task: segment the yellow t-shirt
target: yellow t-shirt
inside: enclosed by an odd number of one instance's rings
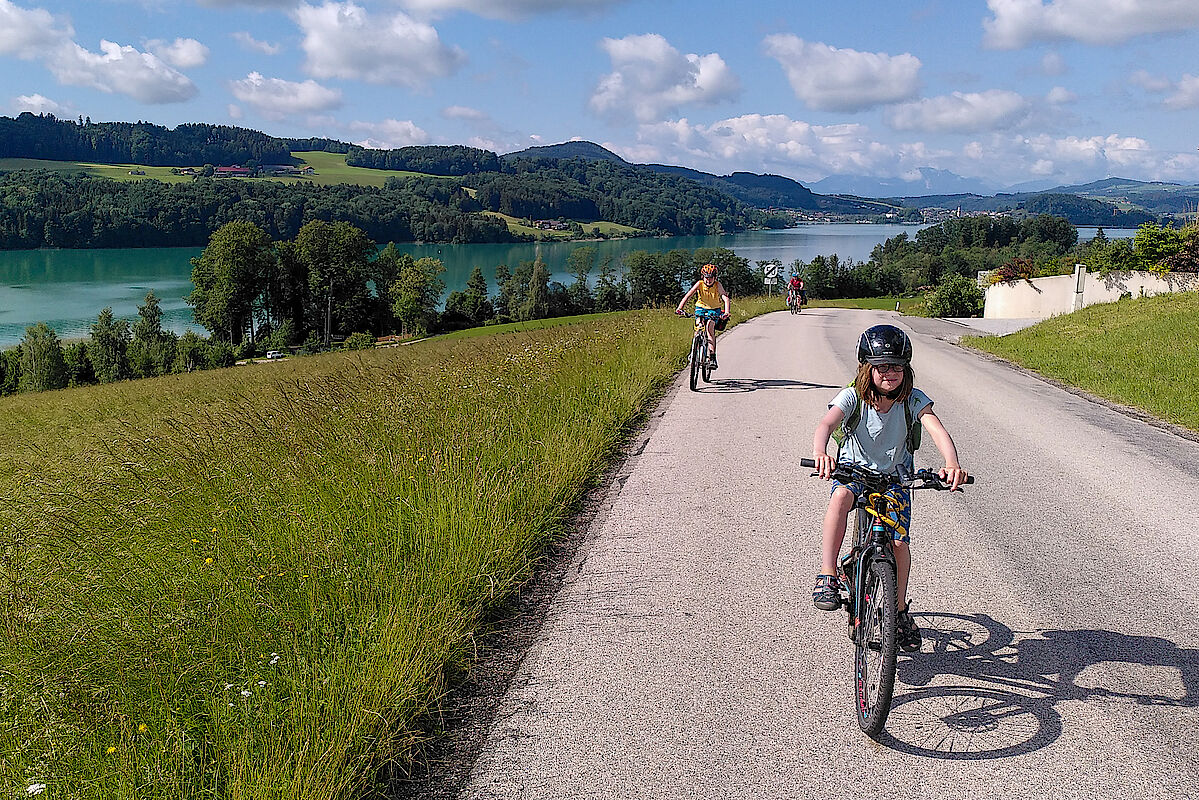
[[[696,303],[697,307],[716,310],[723,310],[722,291],[722,284],[718,281],[714,281],[710,287],[701,280],[696,296]]]

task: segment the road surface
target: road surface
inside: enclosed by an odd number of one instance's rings
[[[1199,445],[950,343],[961,327],[878,312],[810,308],[797,317],[778,312],[735,327],[720,338],[720,368],[700,393],[689,392],[681,380],[660,407],[641,451],[624,466],[608,510],[596,519],[495,717],[461,797],[484,798],[710,798],[975,797],[1183,797],[1199,795],[1199,536],[1192,510],[1199,498]],[[962,494],[918,493],[914,508],[912,608],[926,636],[922,652],[900,658],[894,704],[883,741],[874,743],[858,731],[851,704],[852,653],[842,613],[816,612],[810,602],[828,486],[797,466],[830,399],[853,376],[859,332],[878,321],[896,323],[913,334],[917,385],[930,395],[977,483]],[[941,466],[928,438],[917,465]]]

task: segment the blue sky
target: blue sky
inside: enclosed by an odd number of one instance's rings
[[[322,136],[384,148],[420,144],[469,144],[501,153],[574,139],[595,141],[633,162],[672,163],[723,175],[737,170],[779,174],[809,183],[837,173],[901,178],[927,166],[1005,186],[1023,182],[1072,183],[1112,176],[1199,183],[1199,0],[837,0],[740,3],[729,0],[306,0],[0,0],[0,114],[30,110],[99,121],[204,122],[239,125],[281,136]]]

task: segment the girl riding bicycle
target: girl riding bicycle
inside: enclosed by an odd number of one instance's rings
[[[967,478],[967,472],[959,466],[957,450],[950,435],[932,409],[932,399],[913,386],[912,343],[904,332],[891,324],[871,327],[861,335],[858,348],[859,368],[853,385],[842,390],[829,405],[813,436],[813,457],[820,477],[831,479],[837,460],[863,465],[884,474],[913,471],[913,446],[912,429],[917,422],[930,436],[946,463],[939,476],[955,491]],[[812,595],[817,609],[834,611],[840,607],[841,582],[837,576],[837,559],[846,529],[847,517],[862,486],[834,481],[822,531],[822,565]],[[919,650],[922,638],[905,601],[911,562],[909,546],[910,490],[894,486],[886,495],[892,498],[893,546],[897,575],[897,599],[901,605],[898,623],[900,647],[906,651]],[[844,441],[836,459],[825,452],[831,435],[844,421],[849,421],[853,429],[844,431]]]
[[[730,318],[730,297],[718,278],[718,266],[709,263],[700,267],[701,279],[690,289],[679,303],[675,313],[680,315],[684,313],[684,306],[692,296],[697,296],[694,314],[697,320],[703,320],[706,328],[709,346],[709,367],[713,370],[718,368],[716,356],[716,331],[724,327],[723,323]]]

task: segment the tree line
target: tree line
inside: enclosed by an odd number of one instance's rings
[[[0,394],[51,389],[223,367],[275,350],[310,354],[340,345],[351,348],[372,347],[379,336],[393,333],[413,337],[484,325],[669,304],[673,305],[697,278],[700,265],[719,264],[724,285],[736,297],[760,292],[761,278],[743,257],[723,248],[627,253],[620,263],[598,258],[594,246],[579,246],[567,256],[573,282],[553,281],[542,259],[493,267],[494,295],[480,265],[473,269],[464,289],[451,292],[442,307],[444,265],[438,260],[400,253],[392,242],[380,250],[364,231],[346,222],[311,221],[293,239],[277,240],[250,221],[229,222],[213,234],[201,255],[192,260],[193,291],[187,298],[196,322],[210,332],[206,338],[191,331],[180,336],[163,329],[159,300],[149,292],[134,322],[114,317],[111,307],[101,310],[87,340],[64,344],[44,322],[28,328],[19,346],[0,354]]]
[[[0,174],[0,249],[203,246],[210,236],[224,224],[237,220],[251,221],[277,239],[294,238],[302,226],[312,221],[343,221],[365,230],[374,239],[387,241],[474,242],[517,242],[502,220],[479,213],[482,209],[464,188],[442,179],[415,177],[389,180],[383,188],[348,185],[320,186],[307,182],[287,184],[208,178],[173,185],[151,180],[121,182],[87,175],[39,171],[19,171]]]
[[[293,162],[288,141],[246,128],[198,123],[180,125],[173,129],[145,122],[93,122],[88,118],[77,121],[61,120],[51,114],[35,114],[24,112],[15,118],[0,116],[0,157],[138,164],[154,166],[194,166],[209,163],[219,165],[241,164],[251,160],[261,163],[289,164]]]

